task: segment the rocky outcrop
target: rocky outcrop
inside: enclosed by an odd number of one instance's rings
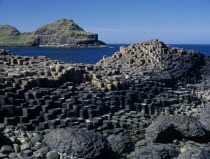
[[[106,139],[109,141],[109,142],[111,146],[113,152],[114,152],[118,155],[120,156],[121,155],[125,153],[127,153],[131,152],[132,148],[132,143],[128,137],[127,136],[117,135],[113,135],[115,134],[111,135]]]
[[[180,152],[177,149],[175,145],[171,144],[166,144],[154,143],[144,140],[137,142],[135,146],[135,152],[134,154],[135,158],[142,159],[165,159],[174,158],[178,156]]]
[[[207,142],[209,141],[209,137],[207,132],[201,124],[196,118],[192,117],[173,115],[175,116],[166,115],[165,116],[161,116],[157,118],[157,120],[150,125],[147,129],[146,134],[146,138],[151,141],[163,143],[169,143],[176,139],[178,140],[182,140],[183,138],[189,140],[193,140],[199,142]]]
[[[177,159],[210,159],[210,149],[206,148],[199,148],[195,150],[190,150],[182,153],[179,155]]]
[[[210,130],[210,106],[209,105],[207,106],[203,109],[202,108],[201,114],[200,122],[201,120],[201,122],[209,132]]]
[[[189,51],[179,48],[175,48],[167,45],[157,39],[158,40],[152,40],[144,42],[136,43],[131,45],[126,48],[125,47],[121,47],[120,51],[115,53],[112,57],[105,57],[96,64],[101,67],[109,69],[111,67],[116,70],[119,70],[125,74],[131,74],[129,75],[137,74],[141,75],[145,74],[149,74],[152,78],[157,79],[167,79],[180,80],[185,83],[194,82],[201,77],[199,71],[203,64],[204,66],[204,56],[197,51]]]
[[[107,47],[105,43],[99,40],[98,39],[98,34],[95,34],[89,33],[85,31],[75,23],[71,20],[66,19],[62,19],[50,24],[49,24],[42,26],[35,31],[27,33],[21,33],[15,28],[8,25],[0,25],[0,47],[24,47],[29,46],[50,47]]]
[[[48,134],[45,136],[44,141],[51,149],[56,150],[60,152],[65,152],[71,156],[73,157],[82,158],[105,158],[109,155],[111,154],[110,145],[109,145],[107,140],[101,135],[100,134],[89,131],[82,129],[77,129],[68,128],[64,129],[57,129],[52,131]]]
[[[65,63],[42,56],[35,57],[19,56],[5,50],[0,50],[0,125],[2,125],[4,130],[0,138],[0,144],[4,153],[0,153],[0,157],[6,158],[10,157],[29,158],[41,158],[52,157],[69,158],[76,153],[82,157],[86,155],[95,158],[100,158],[101,155],[108,151],[116,158],[130,157],[137,158],[173,158],[177,157],[179,153],[185,151],[187,140],[191,140],[195,142],[198,147],[209,147],[208,120],[208,108],[209,102],[206,98],[210,89],[208,77],[210,77],[210,58],[198,52],[180,49],[171,47],[158,40],[151,40],[149,41],[133,44],[127,48],[123,47],[111,57],[105,57],[95,65],[69,63]],[[138,142],[135,153],[130,153],[130,144],[134,145]],[[37,34],[43,32],[42,36],[48,36],[48,32],[41,29]],[[61,29],[61,33],[65,34],[65,29]],[[71,127],[71,129],[61,129],[61,128]],[[203,107],[207,108],[201,112]],[[43,142],[43,135],[46,135]],[[35,130],[38,134],[34,134]],[[2,136],[5,140],[1,140]]]

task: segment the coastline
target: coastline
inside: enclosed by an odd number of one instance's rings
[[[11,140],[13,144],[21,148],[20,153],[30,151],[27,157],[32,157],[38,152],[44,148],[45,154],[56,153],[70,158],[71,154],[68,153],[71,148],[71,145],[62,152],[57,147],[65,141],[78,145],[79,149],[75,149],[76,158],[85,158],[89,153],[94,151],[94,149],[89,149],[82,145],[98,145],[98,140],[106,145],[115,146],[115,142],[125,142],[124,146],[127,151],[125,155],[139,156],[146,152],[150,147],[144,145],[145,150],[139,153],[138,146],[139,142],[144,142],[159,146],[162,142],[166,141],[172,145],[172,150],[177,152],[174,156],[182,155],[177,148],[184,144],[189,144],[183,140],[187,137],[196,143],[204,141],[208,141],[210,131],[205,129],[205,125],[201,125],[198,120],[193,115],[199,116],[202,109],[207,100],[198,98],[201,95],[209,94],[209,89],[205,93],[202,87],[209,88],[207,81],[210,76],[209,69],[210,57],[202,54],[197,51],[193,51],[176,48],[169,46],[158,40],[152,40],[143,42],[132,44],[127,47],[122,47],[110,57],[104,57],[95,64],[75,63],[67,63],[57,60],[51,59],[44,55],[38,56],[20,56],[8,51],[0,49],[0,64],[1,68],[0,75],[1,88],[0,95],[0,104],[1,108],[0,125],[2,125],[0,133],[11,137],[11,139],[17,138],[17,140]],[[175,144],[172,139],[176,139],[176,133],[169,133],[169,136],[165,136],[165,130],[169,130],[171,126],[179,128],[177,130],[171,129],[182,135]],[[113,152],[113,147],[107,150],[107,156],[112,155],[121,155],[125,152]],[[14,153],[13,147],[8,147],[10,148],[4,156],[8,156]],[[3,148],[7,148],[10,142],[3,142]],[[127,148],[127,144],[131,147],[137,147],[136,150]],[[85,152],[80,156],[76,154],[77,151]],[[55,144],[55,152],[50,151]],[[160,149],[161,153],[166,148],[164,147]],[[195,136],[194,130],[199,131]],[[192,110],[188,108],[195,105]],[[14,128],[9,131],[8,135],[8,128]],[[101,158],[92,156],[89,158]],[[32,146],[39,144],[40,147]],[[209,109],[206,115],[209,116]],[[97,140],[90,140],[97,137]],[[135,141],[131,140],[133,138],[137,139]],[[26,140],[23,144],[22,139]],[[98,153],[103,154],[102,150]],[[117,140],[112,142],[113,138]],[[181,127],[182,124],[186,126]]]
[[[44,45],[34,46],[28,45],[24,45],[20,44],[22,45],[16,44],[7,44],[3,45],[0,45],[0,48],[18,48],[18,47],[22,48],[26,47],[31,48],[108,48],[111,46],[107,45]]]

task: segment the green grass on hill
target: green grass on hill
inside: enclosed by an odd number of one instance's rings
[[[29,33],[21,33],[15,28],[11,26],[7,25],[0,25],[0,45],[13,44],[32,44],[36,38],[37,39],[38,37],[42,37],[49,36],[61,38],[59,37],[63,36],[67,36],[68,39],[67,39],[71,44],[71,41],[88,40],[94,39],[94,35],[96,34],[89,33],[85,31],[75,23],[71,20],[66,19],[62,19],[50,24],[47,24],[38,28],[37,30]],[[93,37],[90,37],[90,35],[93,35]]]
[[[47,24],[38,28],[37,30],[32,33],[32,34],[37,35],[61,35],[61,34],[63,35],[76,34],[80,35],[78,34],[85,35],[90,35],[92,34],[85,31],[75,23],[71,20],[66,19],[62,19],[60,20],[59,20],[53,23],[49,24]]]
[[[20,35],[16,36],[8,36],[8,35],[1,32],[0,33],[0,44],[15,44],[13,43],[24,44],[25,43],[25,39],[21,36]]]
[[[27,36],[26,38],[26,36],[21,34],[17,29],[8,25],[0,25],[0,44],[24,44],[26,41]]]

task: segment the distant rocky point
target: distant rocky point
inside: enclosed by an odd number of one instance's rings
[[[0,25],[0,47],[107,47],[107,45],[103,42],[99,40],[98,39],[98,34],[95,34],[89,33],[85,31],[79,26],[71,20],[67,19],[61,19],[51,24],[47,24],[38,28],[38,29],[32,32],[25,33],[21,33],[15,28],[9,25]]]

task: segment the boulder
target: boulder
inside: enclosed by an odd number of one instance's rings
[[[10,154],[8,153],[12,152],[12,147],[9,145],[4,145],[3,147],[2,145],[0,152],[2,152],[4,154]]]
[[[47,146],[43,146],[45,147],[40,148],[36,151],[35,152],[36,155],[42,156],[46,155],[49,151],[49,148]]]
[[[206,106],[206,107],[202,109],[201,114],[200,120],[201,122],[209,132],[210,130],[210,105],[208,106]]]
[[[31,148],[30,147],[29,143],[26,142],[24,143],[20,146],[21,151],[27,150]]]
[[[119,155],[121,155],[121,154],[130,152],[132,149],[132,144],[128,137],[127,136],[117,135],[111,135],[107,137],[107,139],[111,145],[112,151]]]
[[[167,159],[171,158],[176,157],[179,155],[179,151],[177,149],[175,145],[171,144],[167,144],[153,143],[149,141],[145,140],[143,140],[136,143],[135,148],[134,156],[139,159]]]
[[[110,152],[111,150],[110,146],[108,142],[101,134],[86,130],[87,129],[79,129],[67,128],[63,129],[57,129],[53,130],[44,137],[44,142],[53,150],[55,150],[59,152],[64,152],[72,156],[79,158],[106,158]]]
[[[21,152],[17,154],[18,158],[19,159],[28,159],[29,157],[23,152]]]
[[[202,125],[197,119],[193,117],[183,116],[173,115],[175,116],[167,115],[163,115],[159,117],[158,117],[156,121],[155,121],[147,128],[146,133],[146,138],[151,141],[162,143],[169,143],[176,139],[178,140],[182,140],[184,138],[188,140],[190,140],[198,142],[208,142],[209,138],[207,132]]]
[[[179,146],[180,148],[180,152],[184,152],[194,150],[195,151],[201,148],[204,149],[209,149],[209,142],[208,144],[204,143],[200,144],[202,143],[198,143],[191,141],[189,141],[185,142],[187,141],[183,142],[182,141],[178,142],[179,144],[178,148]]]
[[[34,133],[32,138],[31,139],[32,144],[34,145],[38,142],[42,141],[43,140],[43,136],[41,134],[35,133]]]
[[[195,150],[190,150],[182,153],[179,155],[177,159],[210,159],[210,149],[204,148],[200,148]]]
[[[0,129],[0,147],[6,145],[12,145],[12,142],[9,137],[8,137],[4,135],[3,136],[3,132],[2,134]]]
[[[47,159],[59,159],[60,158],[58,152],[54,151],[51,151],[47,153]]]

